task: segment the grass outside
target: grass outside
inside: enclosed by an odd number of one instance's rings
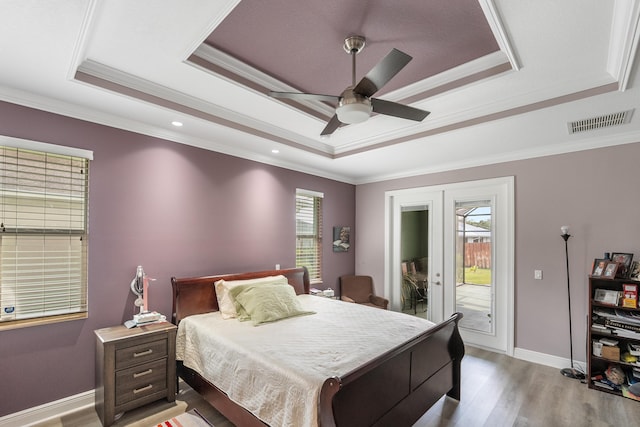
[[[475,269],[472,267],[466,267],[465,270],[465,283],[471,284],[486,285],[491,285],[491,269],[481,269],[479,268]]]

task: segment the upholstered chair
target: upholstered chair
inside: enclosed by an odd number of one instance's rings
[[[389,300],[380,296],[376,296],[372,276],[354,275],[345,275],[340,277],[340,290],[341,300],[354,303],[362,304],[384,309],[388,309]]]

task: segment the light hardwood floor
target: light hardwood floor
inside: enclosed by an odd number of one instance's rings
[[[557,369],[527,362],[476,348],[468,348],[462,364],[462,396],[460,402],[447,398],[440,399],[413,427],[536,426],[544,427],[623,426],[640,426],[640,402],[589,389],[578,381],[563,377]],[[126,413],[115,423],[113,427],[151,427],[162,421],[195,407],[216,427],[229,427],[233,425],[186,386],[182,385],[180,394],[175,403],[160,401]],[[40,424],[36,427],[97,427],[101,426],[94,409],[88,409]]]

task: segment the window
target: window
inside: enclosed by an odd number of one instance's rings
[[[87,209],[89,152],[27,141],[17,140],[24,142],[20,147],[0,146],[0,328],[16,327],[55,321],[86,317],[87,307]],[[57,152],[82,152],[82,157]],[[47,152],[22,147],[46,147]]]
[[[322,273],[322,204],[323,194],[307,190],[297,189],[296,192],[296,267],[307,267],[311,283],[318,283],[322,282],[321,271]]]

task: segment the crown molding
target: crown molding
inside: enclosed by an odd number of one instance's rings
[[[264,155],[248,149],[240,148],[231,141],[219,143],[214,139],[204,139],[154,126],[137,121],[101,112],[81,106],[36,95],[11,88],[0,86],[0,101],[6,102],[55,114],[127,131],[182,144],[189,146],[278,167],[350,184],[355,184],[354,179],[344,175],[302,165],[298,162],[285,160]]]
[[[513,48],[494,0],[479,0],[480,5],[484,13],[488,23],[501,50],[508,59],[513,70],[518,71],[521,67],[514,48]]]
[[[421,101],[437,94],[457,89],[468,84],[477,82],[491,76],[502,73],[511,69],[508,61],[504,53],[500,51],[497,51],[492,53],[468,62],[443,72],[385,94],[384,99],[395,102],[406,101],[413,103]]]
[[[299,92],[300,90],[281,81],[239,60],[234,57],[211,46],[203,43],[202,43],[184,63],[197,67],[206,72],[214,75],[234,84],[242,84],[266,97],[267,92],[271,90],[289,92]],[[296,101],[297,103],[320,113],[328,118],[334,114],[334,108],[324,103],[304,100]],[[229,76],[216,71],[217,66],[231,73]],[[245,83],[247,82],[253,83],[253,85]]]
[[[640,37],[640,0],[616,0],[614,7],[612,21],[612,30],[607,61],[607,70],[619,83],[619,90],[624,91],[628,88],[634,65]]]
[[[508,162],[525,160],[563,154],[635,143],[640,142],[640,132],[637,131],[603,137],[599,136],[561,144],[551,144],[541,147],[510,152],[499,155],[492,155],[481,157],[477,157],[471,160],[457,161],[438,164],[437,166],[406,170],[396,173],[376,175],[357,180],[355,184],[360,185],[431,174],[491,165]]]
[[[230,110],[164,86],[113,68],[92,60],[86,60],[79,67],[74,79],[121,95],[130,97],[171,110],[186,114],[240,131],[327,157],[333,157],[333,146],[320,142],[256,119],[250,116]]]

